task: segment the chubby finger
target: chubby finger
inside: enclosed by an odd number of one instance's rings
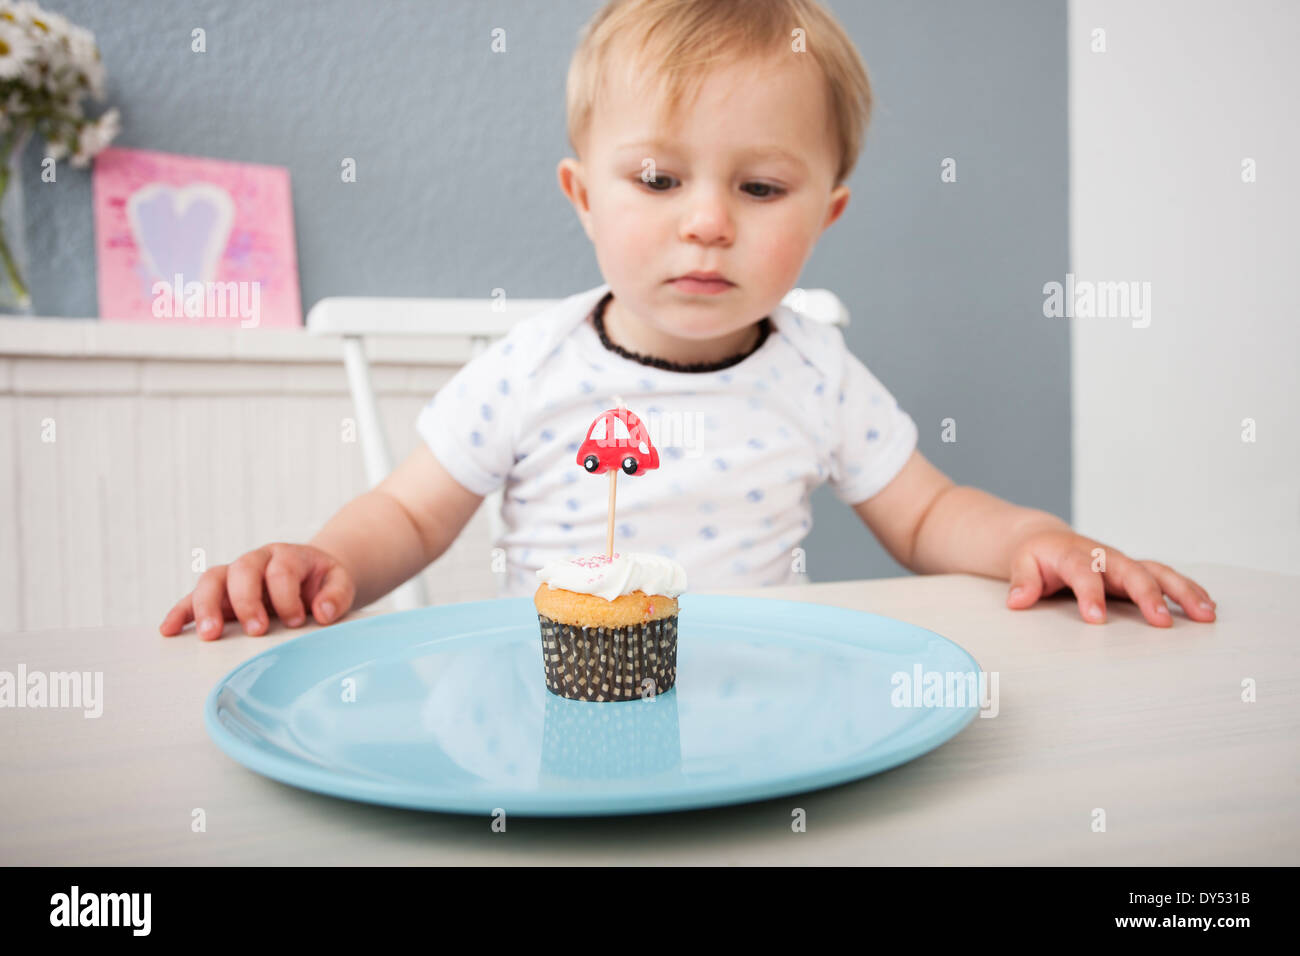
[[[168,637],[177,635],[194,618],[192,594],[187,594],[181,598],[165,616],[159,628],[161,634]]]
[[[248,635],[259,636],[266,634],[268,629],[268,615],[262,600],[264,589],[264,574],[271,552],[266,548],[260,548],[243,555],[230,565],[227,575],[227,590],[233,611]]]
[[[1062,560],[1057,572],[1064,581],[1072,590],[1076,598],[1082,618],[1089,623],[1104,623],[1106,618],[1104,582],[1101,573],[1092,570],[1090,554],[1073,549]]]
[[[1132,602],[1138,606],[1148,623],[1161,627],[1172,627],[1172,618],[1164,600],[1162,588],[1155,578],[1142,564],[1129,558],[1117,555],[1108,574],[1118,578],[1118,582]]]
[[[1209,596],[1199,585],[1168,567],[1153,561],[1142,561],[1142,565],[1154,578],[1162,590],[1178,603],[1188,617],[1194,620],[1208,622],[1216,620],[1216,606]]]
[[[326,572],[318,590],[311,600],[313,614],[320,625],[328,624],[342,616],[350,608],[355,596],[355,587],[348,572],[339,564],[332,564]]]
[[[193,591],[193,610],[198,636],[204,640],[216,640],[222,635],[224,624],[223,601],[225,596],[226,576],[227,566],[221,565],[209,569],[201,575]]]
[[[1006,605],[1013,609],[1022,609],[1030,607],[1039,600],[1042,590],[1042,579],[1037,560],[1031,552],[1022,551],[1013,557]]]
[[[279,549],[274,552],[265,570],[265,580],[268,595],[278,617],[289,627],[297,627],[305,621],[305,615],[301,598],[302,582],[308,570],[302,559],[289,549]]]

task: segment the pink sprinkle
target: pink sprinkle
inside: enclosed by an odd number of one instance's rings
[[[571,559],[571,563],[587,568],[598,567],[612,563],[612,558],[602,554],[588,558],[575,558]],[[619,553],[614,553],[613,558],[620,557]]]

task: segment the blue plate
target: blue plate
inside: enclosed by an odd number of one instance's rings
[[[979,711],[979,667],[968,652],[937,634],[890,618],[816,603],[689,593],[679,597],[678,680],[669,692],[644,700],[594,703],[562,699],[545,688],[537,613],[531,597],[450,604],[349,621],[298,637],[253,657],[223,677],[205,700],[205,727],[221,749],[248,768],[288,784],[349,799],[409,808],[487,815],[499,809],[524,816],[576,816],[645,813],[740,803],[821,788],[873,774],[911,760],[957,735]],[[932,693],[940,680],[948,696]]]

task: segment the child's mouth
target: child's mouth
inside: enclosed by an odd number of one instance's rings
[[[734,287],[733,283],[721,278],[699,278],[692,276],[684,276],[670,281],[671,285],[680,291],[690,294],[714,295],[722,293]]]

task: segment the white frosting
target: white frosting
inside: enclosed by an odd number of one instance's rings
[[[636,552],[628,553],[616,552],[612,560],[603,553],[595,556],[552,559],[536,572],[538,578],[550,587],[599,596],[611,601],[620,596],[639,590],[648,595],[657,594],[675,598],[687,589],[685,569],[675,561],[662,555]]]

